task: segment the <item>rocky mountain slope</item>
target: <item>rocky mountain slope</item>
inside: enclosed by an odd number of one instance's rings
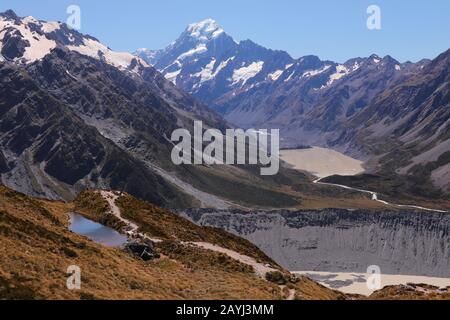
[[[282,173],[280,179],[261,178],[255,169],[243,166],[222,168],[214,167],[174,166],[169,158],[174,145],[168,140],[176,128],[192,129],[194,120],[201,120],[206,127],[223,129],[228,126],[222,118],[187,93],[174,86],[152,67],[134,55],[114,52],[94,38],[70,29],[64,24],[40,21],[30,17],[20,18],[11,11],[0,14],[0,49],[5,60],[0,64],[3,73],[1,83],[4,99],[2,125],[0,165],[2,181],[9,186],[32,195],[71,200],[77,192],[87,187],[111,188],[124,190],[134,195],[161,205],[189,207],[197,206],[226,208],[232,205],[294,206],[299,203],[300,195],[290,195],[279,192],[280,184],[291,184],[292,180]],[[290,173],[297,181],[309,181],[304,175]],[[78,123],[76,129],[66,132],[64,127],[71,128],[71,121]],[[54,109],[41,106],[48,101],[55,103]],[[31,96],[40,101],[40,106]],[[272,197],[259,197],[265,194]],[[60,118],[61,124],[55,122]]]
[[[443,198],[450,190],[448,146],[448,51],[432,61],[425,59],[416,63],[400,63],[390,56],[382,57],[375,55],[365,58],[355,58],[343,63],[323,61],[313,55],[294,59],[284,52],[265,49],[248,41],[236,42],[214,21],[206,20],[189,26],[179,39],[164,50],[156,52],[140,51],[140,55],[180,87],[207,103],[234,125],[245,128],[277,128],[281,130],[282,146],[314,145],[332,148],[364,160],[368,160],[368,170],[386,179],[392,179],[389,188],[399,182],[402,197]],[[373,181],[367,181],[367,186],[377,186]]]
[[[175,128],[187,126],[196,118],[216,127],[224,126],[222,120],[188,95],[172,86],[152,68],[143,61],[131,54],[114,52],[92,37],[80,34],[61,23],[39,21],[31,17],[20,18],[11,11],[0,14],[1,39],[0,46],[4,60],[1,64],[2,116],[2,181],[12,187],[30,194],[56,198],[70,199],[80,190],[86,187],[110,187],[126,190],[142,198],[164,205],[192,205],[194,200],[158,174],[119,143],[128,144],[128,150],[140,144],[148,149],[148,161],[161,158],[157,151],[164,152],[163,148],[169,149],[167,137]]]
[[[372,154],[376,154],[378,170],[386,175],[395,174],[406,177],[419,189],[422,183],[430,189],[434,187],[449,192],[450,188],[450,71],[450,49],[425,65],[422,69],[407,80],[402,82],[376,97],[370,105],[350,120],[347,133],[343,136],[344,140],[350,139],[361,145]]]
[[[21,68],[11,64],[2,64],[0,68],[0,90],[3,98],[0,104],[1,115],[0,128],[3,159],[2,181],[15,189],[34,195],[68,199],[73,198],[78,190],[95,186],[113,187],[129,191],[143,198],[159,203],[188,204],[191,200],[186,196],[180,195],[176,189],[155,174],[142,163],[125,152],[103,136],[93,127],[85,123],[70,107],[39,87],[29,74],[25,73]]]
[[[284,68],[294,60],[286,52],[270,50],[256,44],[249,40],[237,42],[220,27],[217,22],[210,18],[200,22],[189,25],[176,41],[163,50],[154,51],[146,49],[137,50],[136,54],[157,68],[165,77],[184,90],[199,98],[209,105],[214,104],[217,98],[232,91],[238,91],[264,80],[268,77],[275,77],[277,70]]]
[[[33,17],[29,16],[23,18],[16,15],[14,11],[9,10],[0,14],[0,52],[4,60],[11,61],[20,64],[28,64],[40,60],[48,54],[55,48],[63,46],[70,50],[86,55],[105,62],[120,69],[136,73],[149,66],[144,61],[128,53],[122,52],[114,52],[95,38],[91,36],[82,34],[73,29],[69,28],[66,24],[58,22],[49,22],[38,20]]]
[[[237,42],[230,36],[213,20],[208,19],[189,26],[176,41],[163,50],[153,51],[146,49],[139,49],[136,53],[159,70],[179,87],[191,93],[225,116],[232,123],[243,128],[258,127],[282,128],[283,138],[296,137],[295,141],[310,143],[312,139],[326,141],[326,137],[316,137],[318,133],[331,131],[339,120],[346,120],[366,105],[378,94],[393,84],[400,82],[428,62],[402,64],[390,57],[381,58],[376,55],[366,58],[354,58],[342,64],[330,61],[323,61],[315,56],[306,56],[295,60],[285,52],[267,49],[248,40]],[[301,130],[306,134],[300,135]]]

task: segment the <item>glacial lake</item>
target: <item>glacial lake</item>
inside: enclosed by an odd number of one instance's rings
[[[127,242],[127,237],[121,234],[115,230],[93,221],[86,218],[81,215],[73,212],[70,216],[70,223],[69,230],[80,235],[84,236],[97,243],[109,247],[119,247],[123,245]]]

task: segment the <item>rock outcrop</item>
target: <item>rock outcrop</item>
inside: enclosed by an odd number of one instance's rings
[[[389,274],[418,275],[440,277],[450,277],[450,214],[428,213],[413,211],[380,211],[328,209],[322,210],[256,212],[248,213],[239,211],[195,210],[179,212],[182,216],[187,216],[199,225],[218,227],[243,237],[254,243],[273,259],[291,271],[366,272],[369,266],[376,265],[381,268],[382,273]]]
[[[159,258],[159,255],[154,249],[153,243],[152,243],[148,241],[135,241],[126,244],[125,249],[126,251],[131,253],[137,257],[145,261],[148,261],[157,258]]]

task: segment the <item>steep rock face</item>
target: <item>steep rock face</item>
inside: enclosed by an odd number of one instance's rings
[[[267,49],[249,40],[237,42],[230,36],[212,19],[208,19],[189,25],[176,41],[163,50],[152,51],[147,49],[139,49],[136,54],[154,66],[169,80],[184,90],[194,95],[205,103],[214,105],[218,98],[231,92],[239,92],[268,78],[276,77],[280,69],[284,70],[293,60],[286,52]]]
[[[392,211],[376,212],[358,210],[350,211],[346,210],[328,209],[329,210],[289,212],[290,211],[248,213],[236,211],[193,210],[180,212],[200,225],[218,227],[239,235],[254,243],[273,259],[288,269],[295,271],[360,272],[366,272],[369,266],[378,265],[384,274],[422,275],[440,277],[450,277],[450,215],[446,214],[415,212],[396,212]]]
[[[126,153],[100,134],[95,128],[86,124],[66,105],[47,92],[40,89],[36,82],[22,69],[12,64],[0,64],[0,93],[3,98],[0,103],[0,134],[1,156],[0,160],[1,179],[4,184],[33,195],[56,199],[71,199],[82,189],[96,187],[122,189],[153,202],[163,204],[181,204],[188,198],[176,193],[176,189],[146,168],[143,164]]]
[[[357,145],[362,152],[373,156],[373,166],[378,174],[393,180],[389,187],[399,186],[397,192],[401,194],[409,193],[424,198],[435,198],[439,197],[447,199],[450,192],[450,72],[450,49],[435,59],[422,65],[407,78],[390,86],[384,91],[374,97],[366,107],[346,121],[346,129],[335,136],[330,145],[336,148],[340,148],[344,146]],[[379,185],[372,179],[366,179],[364,187],[382,192],[386,189],[386,185]],[[356,178],[349,185],[357,185]]]
[[[131,54],[114,52],[94,38],[69,29],[62,23],[41,21],[31,17],[19,18],[12,11],[0,14],[0,49],[7,44],[4,35],[8,32],[14,32],[15,38],[30,42],[18,56],[2,59],[0,66],[11,71],[1,79],[0,88],[4,97],[5,108],[0,111],[8,114],[2,120],[3,129],[0,141],[5,147],[1,150],[5,159],[1,165],[3,183],[27,194],[69,200],[79,191],[85,188],[109,188],[118,189],[163,206],[188,207],[196,206],[228,208],[234,202],[261,206],[261,195],[269,194],[262,205],[272,207],[297,205],[299,198],[276,191],[279,187],[278,181],[293,182],[282,173],[280,179],[262,178],[254,167],[231,167],[175,166],[171,160],[173,144],[169,139],[176,128],[192,130],[194,120],[201,120],[206,127],[222,130],[229,125],[212,110],[168,81],[155,69]],[[24,112],[18,119],[14,111],[24,107]],[[302,175],[302,182],[308,180]]]
[[[9,167],[8,166],[7,160],[1,151],[0,152],[0,173],[4,173],[8,171]]]
[[[306,144],[329,145],[345,130],[345,124],[350,118],[368,105],[374,97],[414,73],[428,61],[402,64],[389,56],[382,58],[376,55],[365,58],[353,58],[342,64],[331,61],[323,61],[315,56],[306,56],[295,60],[285,52],[267,49],[249,40],[237,42],[230,36],[213,20],[209,19],[188,26],[176,41],[163,50],[140,49],[135,53],[152,64],[177,86],[199,98],[221,114],[231,123],[239,127],[248,128],[277,128],[282,130],[283,144],[287,146]],[[340,140],[336,147],[357,151],[359,146]]]
[[[126,189],[135,196],[163,205],[191,205],[192,199],[152,170],[132,153],[132,149],[145,149],[145,160],[167,162],[171,144],[167,141],[167,137],[175,128],[191,126],[194,119],[202,120],[211,126],[223,128],[223,121],[206,107],[168,82],[154,69],[132,54],[113,51],[93,37],[79,33],[62,23],[41,21],[31,17],[18,17],[12,10],[0,14],[0,28],[1,72],[0,89],[2,93],[1,114],[1,137],[2,150],[0,165],[3,183],[27,194],[69,200],[80,190],[91,187],[102,188]]]
[[[348,121],[356,114],[368,106],[377,95],[382,93],[391,86],[402,81],[410,76],[415,69],[411,66],[405,66],[388,56],[383,58],[374,55],[368,58],[362,58],[352,59],[343,64],[336,63],[331,61],[323,61],[314,56],[307,56],[299,59],[288,68],[282,72],[276,80],[266,80],[238,94],[226,95],[217,100],[215,104],[218,111],[223,114],[228,121],[244,127],[257,127],[280,128],[283,139],[283,144],[289,147],[293,145],[302,144],[329,146],[346,130]],[[333,145],[338,149],[355,153],[358,149],[357,143],[349,144],[344,140],[339,140]],[[359,156],[366,157],[367,153],[359,152]]]

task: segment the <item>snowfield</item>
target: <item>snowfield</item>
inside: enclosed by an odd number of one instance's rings
[[[99,42],[92,39],[84,39],[84,45],[80,46],[67,46],[68,49],[93,58],[98,59],[102,58],[99,56],[100,51],[104,58],[107,63],[121,69],[128,69],[134,59],[138,60],[143,66],[148,67],[149,65],[145,62],[139,58],[129,53],[123,52],[116,52],[111,50],[106,46]]]
[[[320,69],[314,70],[310,70],[306,72],[301,76],[303,77],[307,77],[305,78],[312,77],[316,76],[326,71],[331,68],[331,65],[326,65]]]
[[[3,39],[8,29],[12,28],[16,30],[21,34],[22,38],[30,43],[30,46],[26,47],[22,58],[25,60],[25,63],[31,63],[37,60],[41,59],[56,47],[56,42],[48,39],[45,35],[41,35],[37,32],[33,31],[25,24],[16,25],[11,21],[9,21],[3,18],[0,18],[0,42],[3,42]],[[27,17],[26,20],[30,22],[30,17]]]
[[[216,38],[225,32],[222,28],[220,28],[217,22],[212,19],[205,19],[205,20],[189,25],[187,31],[190,35],[190,36],[198,39],[203,41],[207,41]]]
[[[262,70],[264,63],[263,61],[257,61],[259,62],[254,62],[249,65],[250,66],[244,67],[243,67],[234,71],[232,78],[232,85],[241,84],[241,86],[244,86],[246,82],[257,75]]]
[[[25,51],[22,57],[15,58],[15,60],[28,64],[34,62],[43,58],[59,45],[56,41],[50,39],[49,34],[61,29],[62,24],[58,22],[42,22],[30,16],[21,19],[18,25],[13,20],[0,17],[0,48],[1,50],[3,40],[7,32],[16,32],[21,38],[29,43],[29,46],[25,47]],[[150,66],[145,61],[127,52],[116,52],[99,42],[91,38],[85,37],[83,40],[83,45],[78,46],[74,45],[64,46],[68,49],[96,59],[104,59],[106,63],[121,69],[137,72],[137,70],[128,70],[135,59],[140,66],[146,67]],[[73,34],[62,34],[70,42],[74,41]],[[42,32],[34,31],[33,27],[39,26]]]

